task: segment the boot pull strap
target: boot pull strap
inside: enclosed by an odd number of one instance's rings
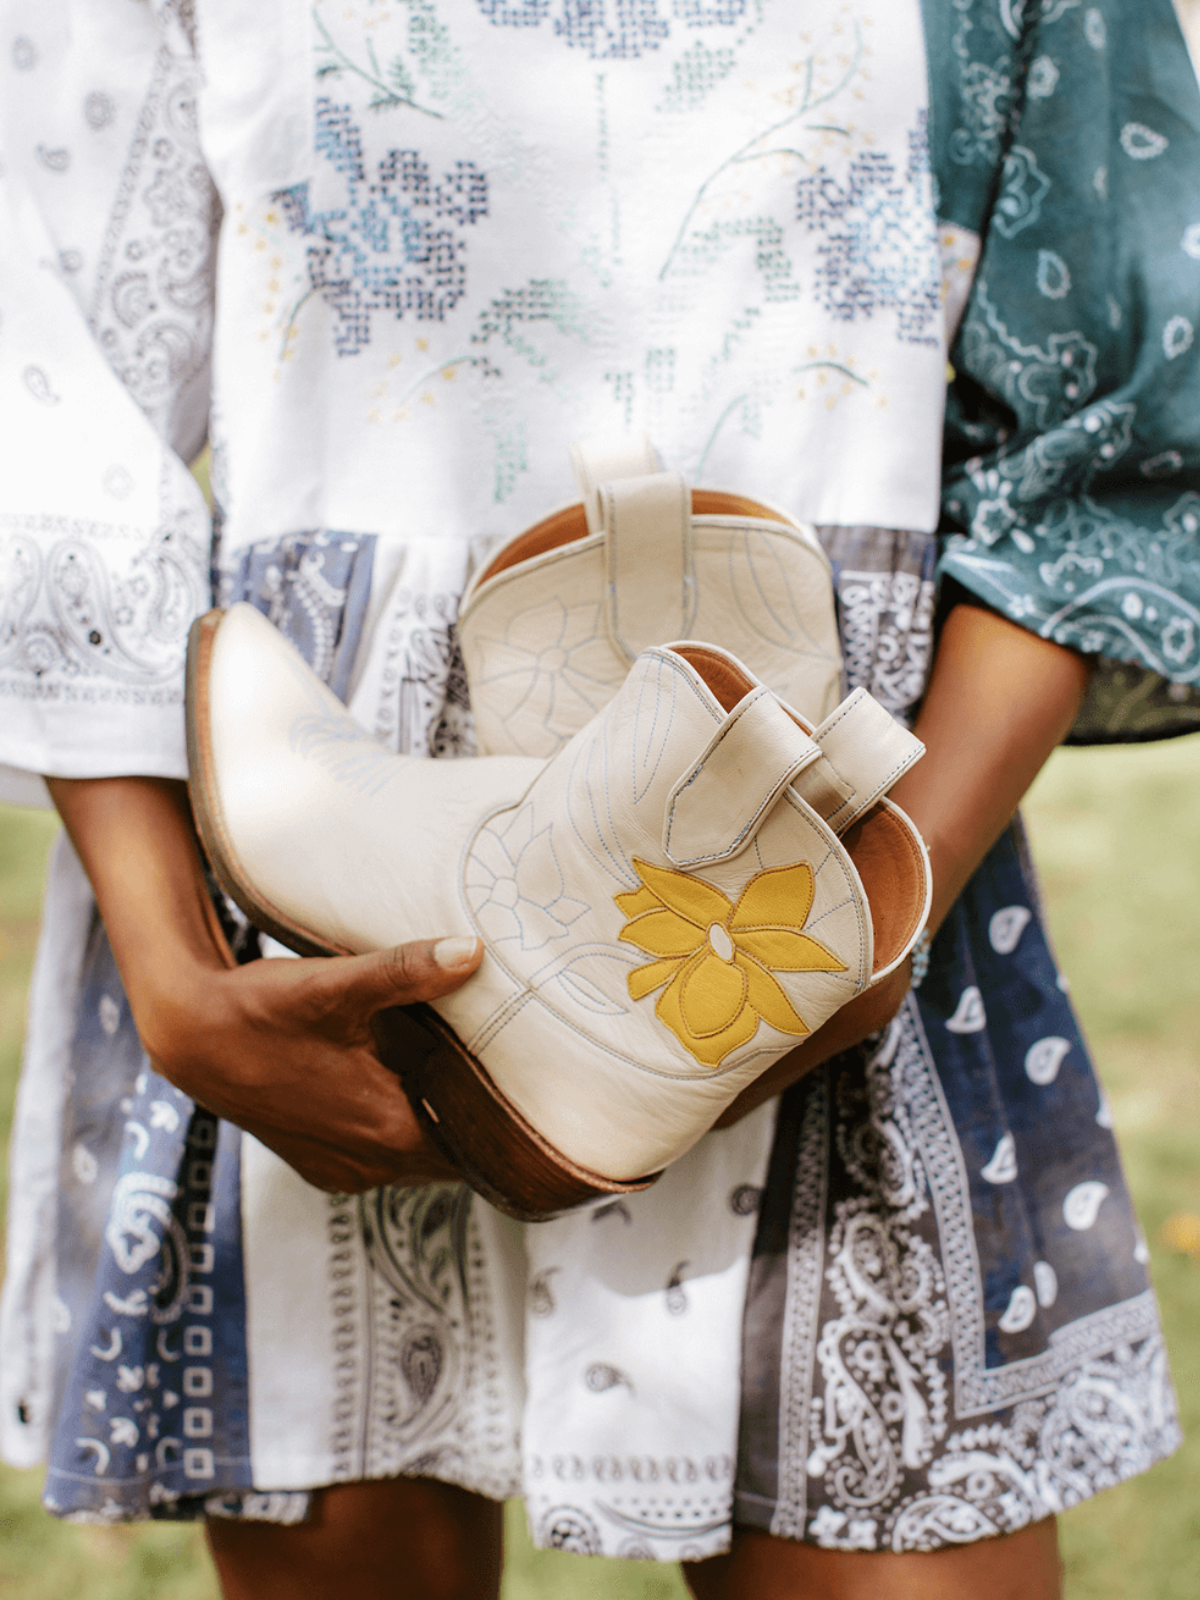
[[[802,729],[767,688],[760,686],[742,699],[724,719],[706,749],[675,784],[668,799],[662,845],[669,860],[680,868],[726,861],[747,846],[784,788],[821,757],[821,749]]]
[[[572,444],[571,460],[582,498],[589,534],[605,536],[605,622],[614,647],[631,663],[643,648],[690,635],[696,600],[692,543],[690,490],[681,476],[662,472],[658,453],[647,435]]]
[[[618,651],[631,663],[644,648],[690,635],[696,602],[690,492],[681,475],[662,472],[603,483],[595,493],[605,542],[605,618],[609,634]]]
[[[872,805],[925,753],[923,744],[888,713],[866,690],[858,688],[812,732],[820,751],[820,759],[805,769],[795,784],[796,791],[840,835]]]
[[[602,531],[597,492],[600,485],[629,477],[638,477],[662,471],[661,458],[647,434],[636,436],[584,441],[570,445],[571,463],[584,507],[589,533],[594,536]]]

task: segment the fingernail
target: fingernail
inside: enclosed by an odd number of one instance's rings
[[[436,964],[445,969],[458,968],[471,962],[475,957],[478,947],[478,942],[475,938],[461,936],[441,939],[433,946],[432,955]]]

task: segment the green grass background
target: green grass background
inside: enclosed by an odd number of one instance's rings
[[[1153,1251],[1153,1267],[1189,1441],[1182,1452],[1147,1475],[1072,1510],[1061,1520],[1070,1600],[1195,1600],[1200,1594],[1200,1260],[1171,1246],[1188,1235],[1176,1219],[1200,1213],[1200,746],[1200,736],[1145,748],[1058,752],[1037,783],[1025,811],[1042,873],[1055,941],[1112,1101],[1127,1171]],[[18,1600],[215,1600],[216,1592],[198,1531],[191,1527],[94,1528],[61,1525],[39,1510],[39,1473],[0,1468],[0,1594]],[[0,807],[0,1093],[5,1137],[16,1079],[45,857],[56,824],[48,815]],[[531,1551],[519,1505],[511,1506],[504,1600],[682,1600],[683,1587],[676,1570]]]

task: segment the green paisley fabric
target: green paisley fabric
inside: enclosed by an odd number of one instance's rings
[[[940,571],[997,610],[1045,637],[1103,659],[1075,738],[1087,741],[1155,737],[1200,725],[1200,345],[1200,91],[1169,0],[924,0],[932,88],[931,147],[942,217],[982,235],[980,264],[952,354],[953,376],[948,404]]]

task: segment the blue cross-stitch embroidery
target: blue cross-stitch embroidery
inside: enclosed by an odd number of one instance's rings
[[[797,219],[809,229],[825,235],[817,250],[821,261],[814,290],[829,313],[847,322],[886,310],[897,311],[900,336],[915,343],[932,339],[931,329],[941,312],[940,283],[935,270],[936,261],[920,206],[921,188],[913,182],[925,162],[924,142],[917,136],[908,175],[900,176],[891,160],[881,152],[865,150],[851,161],[844,186],[823,167],[797,181]]]
[[[553,32],[571,48],[585,49],[593,59],[635,59],[661,45],[670,35],[670,22],[659,14],[659,0],[559,0],[559,11],[553,22]],[[747,0],[672,0],[671,9],[677,21],[690,28],[712,25],[731,27],[740,21],[746,12]],[[496,26],[510,28],[538,28],[550,13],[550,0],[476,0],[483,15]]]
[[[367,179],[360,132],[347,107],[320,97],[316,107],[316,149],[345,179],[346,204],[314,212],[306,182],[278,195],[289,230],[308,235],[307,268],[312,292],[320,293],[339,319],[334,342],[340,355],[354,355],[371,342],[372,315],[379,312],[439,321],[460,302],[466,287],[466,243],[462,232],[488,214],[487,176],[472,161],[460,161],[435,184],[428,165],[415,150],[390,150],[378,163],[374,179]]]

